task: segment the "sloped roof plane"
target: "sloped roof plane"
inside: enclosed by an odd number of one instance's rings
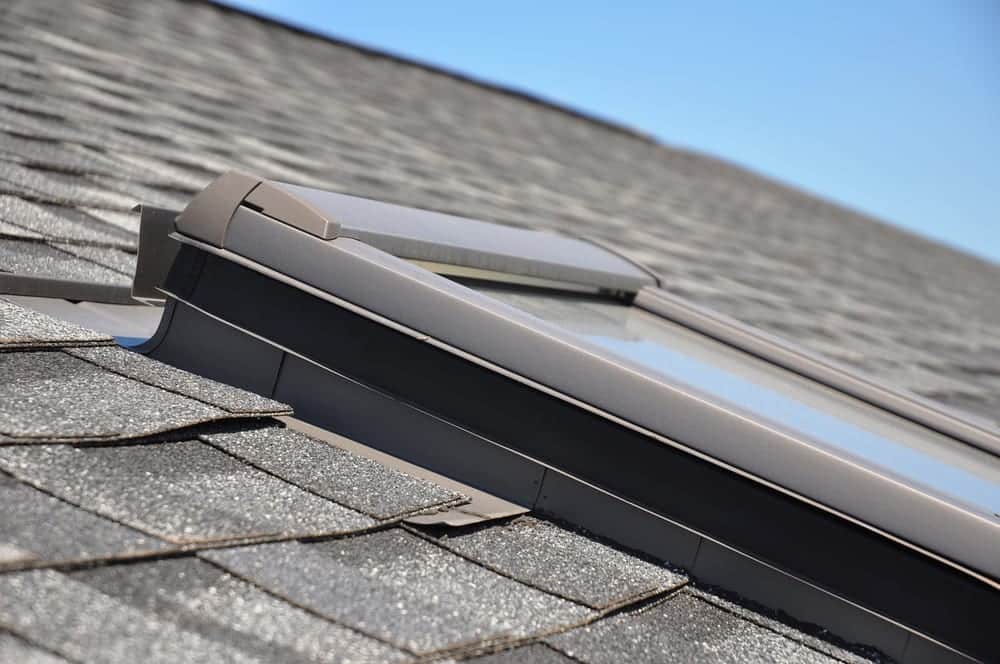
[[[216,177],[230,170],[452,215],[593,238],[621,252],[623,265],[648,265],[666,291],[793,341],[828,358],[961,412],[957,419],[993,431],[1000,399],[1000,269],[717,160],[657,144],[645,137],[529,98],[208,3],[95,0],[70,4],[11,2],[0,13],[0,374],[0,494],[0,659],[50,661],[410,661],[445,658],[490,661],[753,661],[766,658],[811,662],[969,658],[901,628],[850,626],[856,646],[836,640],[844,615],[817,601],[803,624],[745,601],[788,586],[782,572],[739,557],[724,546],[668,529],[637,504],[613,522],[594,520],[616,497],[545,469],[520,474],[502,492],[532,498],[533,516],[511,501],[494,514],[467,509],[474,488],[400,473],[391,456],[291,429],[274,419],[289,411],[263,383],[237,390],[245,367],[219,365],[221,383],[127,352],[94,326],[120,336],[118,305],[130,304],[139,228],[135,204],[179,210]],[[435,454],[400,415],[393,438],[394,450]],[[283,369],[321,383],[329,378],[317,365],[289,356]],[[528,470],[522,459],[494,457],[495,467],[465,469],[471,482],[499,468]],[[610,539],[544,518],[560,513]],[[649,277],[641,269],[615,287],[627,289]],[[348,391],[367,409],[380,395]],[[672,557],[639,555],[654,546],[669,548]],[[582,272],[545,276],[560,284]]]

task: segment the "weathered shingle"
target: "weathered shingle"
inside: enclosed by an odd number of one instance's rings
[[[676,662],[685,664],[697,662],[741,663],[756,661],[769,661],[808,664],[833,664],[839,660],[797,641],[759,626],[682,591],[677,595],[648,608],[612,617],[591,625],[547,638],[546,642],[575,659],[590,664],[615,664],[626,660],[636,664]]]
[[[20,306],[0,298],[0,351],[21,348],[37,348],[41,347],[104,344],[113,343],[110,336],[82,328],[73,324],[58,320],[49,316]]]
[[[12,195],[0,195],[0,220],[28,229],[51,241],[136,249],[137,239],[134,235],[70,208],[48,206],[32,203]],[[6,140],[0,140],[1,149]]]
[[[199,402],[128,379],[61,352],[28,353],[10,352],[0,355],[0,433],[11,440],[99,440],[127,436],[140,436],[220,418],[222,411]],[[136,409],[135,404],[143,404],[143,409]]]
[[[282,662],[316,662],[322,664],[370,662],[374,664],[402,661],[410,659],[405,653],[349,629],[319,618],[280,599],[197,558],[185,557],[134,564],[102,567],[72,573],[72,578],[118,600],[215,641],[253,655],[263,661]]]
[[[420,654],[488,641],[521,638],[572,625],[594,615],[588,609],[537,590],[483,568],[404,531],[395,529],[368,535],[314,544],[282,543],[207,551],[200,554],[239,576],[336,621]]]
[[[86,259],[77,257],[72,254],[44,243],[6,238],[0,238],[0,271],[20,275],[59,279],[77,282],[126,287],[131,287],[131,279],[122,273]]]
[[[267,536],[318,535],[349,532],[370,527],[375,523],[371,518],[307,492],[252,467],[200,441],[79,448],[61,445],[8,446],[0,448],[0,468],[69,502],[135,528],[175,542],[198,542]]]
[[[224,663],[248,663],[261,661],[230,646],[214,642],[100,592],[63,574],[49,570],[0,574],[0,623],[33,642],[73,660],[109,664],[123,664],[135,662],[174,664],[181,661],[208,661]]]
[[[8,661],[20,664],[69,664],[68,660],[37,647],[8,631],[0,629],[0,651]]]
[[[51,246],[77,257],[97,264],[117,272],[131,278],[135,274],[137,262],[136,254],[125,251],[112,247],[95,246],[56,242],[52,242]]]
[[[286,415],[292,411],[288,406],[245,390],[220,383],[148,358],[140,354],[116,347],[68,349],[67,353],[102,367],[120,375],[209,404],[233,414],[246,415]]]
[[[520,517],[508,524],[475,527],[457,535],[446,534],[439,539],[442,545],[515,579],[597,609],[604,609],[627,602],[633,602],[655,593],[669,591],[686,583],[686,576],[626,554],[583,536],[531,517]]]
[[[578,664],[580,660],[573,659],[543,643],[535,643],[494,653],[466,660],[478,664]]]
[[[230,417],[230,413],[198,401],[124,377],[62,352],[7,352],[0,354],[0,440],[33,442],[67,440],[107,440],[143,436]]]
[[[208,422],[238,417],[282,414],[290,411],[282,404],[184,372],[115,347],[88,349],[72,349],[65,352],[9,352],[0,354],[0,440],[29,442],[62,441],[101,441],[141,437]],[[216,407],[215,403],[223,404],[227,409]]]
[[[212,434],[201,436],[210,444],[301,487],[379,519],[390,519],[430,508],[452,505],[465,500],[460,495],[427,481],[392,470],[374,461],[340,449],[292,430],[273,427],[222,434]]]
[[[162,550],[166,546],[164,542],[71,505],[0,472],[0,550],[0,568],[25,564],[51,563],[128,556]]]

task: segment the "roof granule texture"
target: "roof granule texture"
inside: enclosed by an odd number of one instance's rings
[[[310,493],[252,467],[200,441],[177,442],[79,448],[61,445],[0,446],[0,468],[76,505],[173,542],[202,542],[270,536],[313,536],[350,532],[371,527],[376,522],[371,518]]]
[[[0,549],[0,568],[15,563],[33,563],[89,560],[154,552],[166,548],[164,542],[66,503],[0,472]]]
[[[423,510],[466,501],[461,495],[428,481],[410,476],[365,458],[289,429],[272,427],[231,433],[202,435],[204,441],[294,484],[381,520],[395,518]]]
[[[205,551],[200,555],[268,590],[343,624],[420,654],[465,646],[488,640],[501,641],[527,637],[578,623],[595,615],[586,608],[542,592],[485,569],[398,528],[367,535],[319,543],[303,544],[294,542]]]
[[[79,344],[112,343],[112,338],[108,335],[89,330],[18,305],[0,298],[0,350],[15,348],[27,348],[51,346],[69,346]]]
[[[291,408],[284,404],[248,391],[221,383],[157,361],[140,354],[117,347],[68,349],[67,353],[122,375],[205,403],[237,415],[281,415],[291,413]]]
[[[721,664],[766,661],[806,664],[832,664],[838,660],[796,641],[752,623],[682,591],[677,595],[648,608],[611,617],[597,623],[547,638],[546,642],[572,657],[589,664],[617,664],[623,661],[640,664],[712,662]]]
[[[508,524],[474,527],[467,533],[455,535],[446,534],[439,539],[442,545],[515,579],[596,609],[603,609],[676,588],[688,582],[686,576],[629,555],[581,535],[531,517],[520,517]]]
[[[0,439],[30,441],[87,440],[104,440],[144,436],[233,416],[227,412],[201,402],[124,377],[62,352],[0,352]]]
[[[205,561],[192,557],[184,557],[125,565],[107,566],[74,572],[72,578],[134,607],[208,638],[256,656],[263,661],[333,664],[397,662],[411,659],[405,653],[346,628],[322,619],[277,598]]]
[[[138,661],[147,664],[173,664],[184,661],[206,661],[237,664],[264,662],[229,646],[214,642],[100,592],[63,574],[49,570],[0,574],[0,622],[35,643],[74,660],[106,664],[131,664]]]

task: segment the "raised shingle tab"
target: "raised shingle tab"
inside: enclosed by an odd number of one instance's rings
[[[605,609],[625,603],[630,603],[657,593],[670,591],[686,583],[687,579],[684,575],[626,554],[582,535],[531,517],[520,517],[508,524],[474,528],[456,535],[447,533],[439,539],[442,545],[515,579],[597,609]]]
[[[100,441],[143,436],[230,417],[230,413],[204,403],[115,374],[96,365],[62,352],[0,352],[0,440],[34,442],[67,440],[80,441]]]
[[[416,478],[388,468],[378,463],[289,429],[272,427],[231,433],[202,435],[203,440],[227,452],[299,486],[382,520],[394,518],[432,508],[448,506],[465,501],[462,496],[426,480]]]
[[[199,554],[261,587],[334,620],[416,653],[427,653],[485,642],[503,642],[571,626],[594,616],[590,610],[496,574],[398,528],[351,538],[311,544],[281,543],[207,551]]]
[[[310,536],[350,532],[371,527],[376,522],[371,518],[310,493],[252,467],[200,441],[177,442],[79,448],[61,445],[0,446],[0,468],[69,502],[146,532],[180,543],[276,536]]]

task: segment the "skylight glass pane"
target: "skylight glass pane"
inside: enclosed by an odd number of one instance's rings
[[[686,385],[753,416],[756,421],[766,421],[806,437],[840,456],[846,457],[995,521],[1000,513],[1000,458],[942,435],[640,309],[603,299],[475,284],[476,289],[562,328],[637,366],[651,376]]]

